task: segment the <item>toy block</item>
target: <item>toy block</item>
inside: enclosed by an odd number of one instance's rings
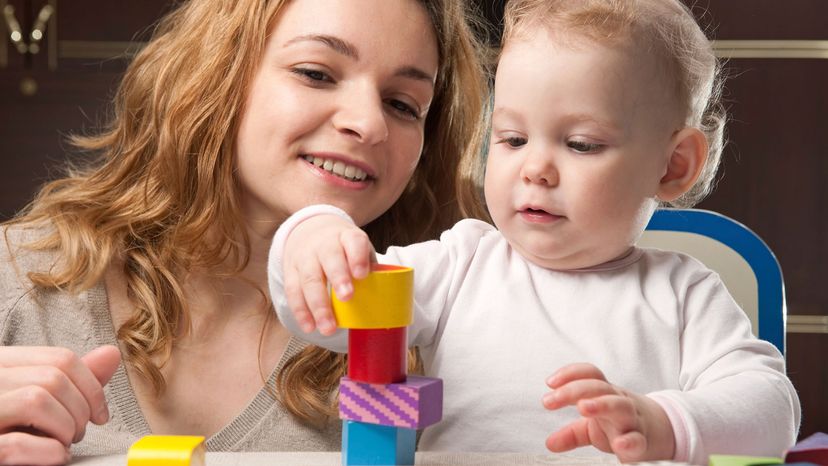
[[[756,457],[729,455],[709,455],[709,466],[765,466],[783,464],[783,460],[780,458],[768,457]]]
[[[348,377],[356,381],[379,384],[396,383],[405,381],[407,369],[407,327],[399,327],[384,329],[349,329],[348,358]]]
[[[368,424],[354,421],[344,420],[342,434],[342,466],[361,465],[413,465],[415,457],[416,430],[380,425]]]
[[[204,437],[198,436],[154,435],[149,435],[141,438],[130,447],[127,454],[127,466],[205,466],[205,454]]]
[[[367,277],[353,282],[354,290],[352,298],[348,301],[341,301],[336,297],[336,293],[332,291],[332,306],[338,327],[352,329],[373,329],[403,327],[410,325],[413,317],[413,269],[394,265],[375,264]]]
[[[828,466],[828,434],[821,432],[817,432],[799,442],[788,450],[785,455],[785,460],[787,463],[798,462],[811,462],[823,466]]]
[[[389,384],[373,384],[355,381],[343,376],[340,384],[339,407],[341,419],[412,429],[421,429],[439,422],[442,417],[442,403],[443,385],[441,379],[416,376],[409,376],[405,382]]]

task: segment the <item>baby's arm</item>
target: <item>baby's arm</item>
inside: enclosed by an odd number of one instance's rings
[[[382,263],[403,265],[414,269],[414,321],[408,327],[408,346],[427,347],[434,344],[440,327],[450,313],[449,303],[453,303],[462,285],[481,239],[495,232],[492,226],[476,220],[464,220],[443,233],[439,239],[402,247],[391,247],[383,254],[378,254],[377,259]],[[318,240],[329,233],[328,229],[317,231],[304,223],[324,213],[339,216],[350,224],[341,231],[352,231],[356,228],[344,212],[332,206],[312,206],[300,210],[284,221],[275,235],[268,259],[268,286],[280,323],[293,334],[310,343],[343,353],[347,351],[347,329],[338,329],[331,338],[318,332],[305,333],[289,305],[285,288],[285,274],[289,271],[282,265],[286,239],[291,238],[290,251],[317,254]],[[340,279],[328,275],[334,287],[349,286],[352,278],[368,273],[373,249],[366,239],[367,251],[352,254],[348,251],[344,257],[348,265],[340,266]],[[329,296],[320,277],[327,275],[321,268],[310,274],[320,281],[316,285],[315,298],[331,317]],[[298,299],[307,305],[305,318],[315,325],[307,295],[303,292]],[[351,251],[359,248],[350,246],[346,238],[344,247],[340,241],[330,241],[335,249]],[[340,224],[335,225],[326,214],[318,221],[334,229],[342,228]],[[351,296],[351,289],[337,290],[337,295]],[[350,264],[361,264],[365,269],[354,271]],[[303,228],[294,235],[292,230],[301,223]],[[330,247],[323,238],[322,248]],[[309,236],[301,232],[312,230]],[[363,233],[356,231],[357,237]]]
[[[562,452],[583,446],[592,445],[603,451],[614,454],[623,462],[632,462],[669,459],[674,456],[675,443],[671,422],[659,404],[648,397],[627,391],[608,382],[602,372],[593,365],[585,363],[565,365],[547,380],[547,385],[553,390],[544,396],[543,403],[547,409],[557,409],[571,405],[576,406],[582,418],[549,435],[546,444],[551,451]]]
[[[635,404],[641,395],[634,395],[632,404],[643,413],[637,417],[645,418],[642,426],[650,425],[645,419],[655,413],[646,406],[655,401],[661,409],[659,416],[666,415],[670,422],[663,430],[672,434],[671,441],[675,449],[674,455],[660,458],[695,464],[707,464],[709,454],[722,454],[760,456],[779,456],[795,442],[800,414],[800,407],[796,392],[785,375],[784,360],[772,344],[751,336],[750,322],[715,274],[685,265],[686,273],[675,273],[681,280],[674,289],[684,291],[679,305],[682,325],[679,343],[681,349],[680,366],[677,380],[678,386],[647,393],[643,404]],[[551,435],[547,445],[556,450],[573,448],[588,443],[602,449],[600,426],[591,418],[594,414],[583,400],[595,397],[585,394],[574,396],[566,392],[562,381],[551,380],[554,392],[563,392],[565,401],[545,400],[544,405],[553,409],[567,404],[576,405],[585,418]],[[603,386],[605,393],[631,394],[613,386]],[[642,432],[647,439],[647,449],[651,448],[650,433]],[[621,458],[626,458],[612,445],[611,449]],[[603,379],[595,374],[582,378]],[[573,381],[576,377],[568,376],[565,380]],[[612,443],[611,437],[604,446]]]
[[[297,325],[306,333],[312,332],[317,327],[322,335],[331,336],[336,329],[327,286],[329,281],[339,299],[349,300],[353,293],[352,278],[360,279],[368,275],[371,263],[375,258],[375,251],[366,233],[357,227],[343,211],[331,206],[315,206],[302,210],[280,227],[275,237],[269,260],[269,269],[271,292],[275,299],[282,290]]]

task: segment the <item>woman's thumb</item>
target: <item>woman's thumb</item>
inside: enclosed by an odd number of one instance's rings
[[[121,360],[121,354],[118,348],[112,345],[104,345],[92,350],[82,357],[81,359],[87,366],[95,376],[101,385],[105,385],[109,380],[117,369]]]

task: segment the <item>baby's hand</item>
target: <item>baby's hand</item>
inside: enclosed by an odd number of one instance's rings
[[[353,293],[352,277],[356,279],[364,278],[368,275],[374,255],[374,249],[366,233],[356,226],[337,216],[324,214],[312,217],[298,224],[286,239],[283,258],[283,268],[286,299],[298,323],[305,332],[312,332],[317,326],[322,335],[332,335],[336,328],[327,286],[329,281],[340,300],[349,300]]]
[[[658,403],[648,397],[626,391],[609,383],[598,367],[585,363],[569,364],[560,369],[547,380],[547,385],[553,390],[543,396],[543,405],[548,409],[554,410],[570,405],[576,406],[582,418],[551,434],[546,441],[547,448],[554,452],[564,452],[581,446],[592,445],[605,452],[613,453],[623,462],[668,460],[674,457],[675,442],[672,426],[666,414]]]

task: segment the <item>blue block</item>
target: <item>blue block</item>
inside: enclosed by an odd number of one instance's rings
[[[354,421],[344,420],[342,434],[342,462],[343,466],[366,465],[413,465],[415,456],[416,430],[389,426],[370,424]]]

